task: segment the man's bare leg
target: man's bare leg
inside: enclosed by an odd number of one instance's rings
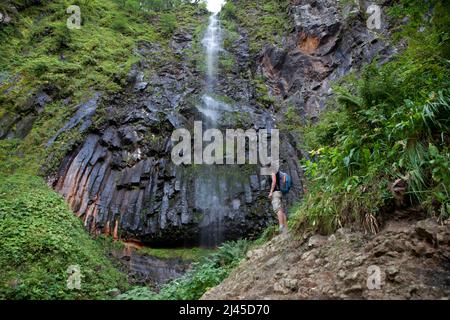
[[[280,229],[284,227],[284,219],[283,215],[284,215],[282,210],[279,210],[277,214],[278,219],[279,223],[279,225]]]
[[[287,219],[283,209],[280,209],[277,214],[279,222],[280,228],[285,229],[287,229]]]
[[[287,216],[284,211],[283,209],[281,210],[283,219],[283,224],[286,230],[287,230]]]

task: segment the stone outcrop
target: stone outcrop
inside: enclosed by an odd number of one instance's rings
[[[81,133],[85,132],[92,124],[92,118],[96,111],[100,97],[100,93],[95,93],[91,99],[84,103],[76,106],[76,112],[68,122],[61,128],[57,132],[51,139],[47,142],[46,147],[50,147],[61,134],[74,128],[78,126],[78,132]]]
[[[285,45],[281,48],[268,44],[264,49],[261,56],[260,72],[267,78],[272,93],[286,101],[286,105],[294,105],[296,110],[305,118],[316,118],[319,112],[325,108],[325,102],[332,93],[331,83],[352,71],[358,70],[365,63],[369,63],[377,58],[380,63],[386,62],[396,51],[384,41],[389,34],[388,23],[383,21],[381,30],[371,30],[367,28],[365,12],[369,4],[361,0],[359,8],[352,5],[344,7],[331,0],[297,0],[290,6],[290,15],[294,25],[294,31],[287,37]]]
[[[184,275],[191,267],[192,261],[179,258],[162,258],[146,254],[139,251],[140,247],[129,243],[125,243],[125,248],[121,250],[113,250],[110,255],[115,259],[122,270],[128,274],[128,281],[134,285],[144,285],[152,287],[152,290],[157,291],[165,284]]]
[[[27,136],[31,130],[35,121],[44,109],[45,105],[53,101],[54,88],[47,86],[37,93],[32,95],[25,104],[18,109],[16,113],[6,112],[0,119],[0,139],[9,139],[16,138],[21,139]],[[3,82],[0,78],[0,84]]]

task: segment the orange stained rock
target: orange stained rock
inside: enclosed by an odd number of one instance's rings
[[[138,250],[143,248],[144,246],[142,243],[137,240],[131,239],[124,242],[125,249],[124,250],[124,254],[130,256],[133,250]]]
[[[298,44],[299,50],[303,53],[311,55],[312,54],[316,51],[319,45],[320,41],[320,39],[316,37],[312,36],[308,36],[307,34],[302,32],[300,36],[299,42]]]
[[[113,234],[113,236],[114,240],[118,240],[119,239],[118,234],[118,220],[116,220],[115,223]]]

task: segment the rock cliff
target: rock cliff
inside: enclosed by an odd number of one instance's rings
[[[180,28],[173,35],[168,48],[162,48],[159,44],[141,41],[134,53],[140,58],[129,74],[124,90],[113,95],[95,91],[76,107],[73,115],[45,145],[50,148],[66,131],[77,131],[83,138],[72,146],[63,158],[56,173],[49,177],[49,182],[67,201],[73,211],[81,218],[90,232],[164,246],[201,244],[216,245],[222,241],[244,237],[255,237],[276,219],[267,200],[268,180],[259,174],[259,166],[217,166],[210,168],[191,166],[175,166],[171,161],[171,134],[177,128],[192,129],[194,121],[203,119],[202,107],[206,102],[203,90],[205,86],[204,61],[199,33],[192,28]],[[289,32],[283,38],[282,45],[266,44],[257,55],[250,53],[250,30],[237,24],[237,35],[220,53],[219,61],[225,56],[231,58],[233,65],[220,64],[214,99],[226,106],[218,121],[218,128],[271,129],[286,121],[285,115],[289,108],[304,118],[313,118],[324,108],[326,99],[332,93],[331,82],[377,57],[381,63],[396,51],[381,39],[388,35],[388,27],[373,32],[367,28],[363,14],[366,3],[360,2],[360,10],[329,0],[311,1],[292,1],[288,7]],[[45,90],[32,96],[18,115],[6,113],[1,120],[0,138],[23,137],[27,135],[44,106],[53,100],[55,93],[49,84]],[[283,168],[292,176],[294,188],[287,199],[289,204],[300,199],[302,191],[302,173],[298,159],[307,155],[297,148],[298,139],[289,132],[281,131],[281,157],[284,161]],[[257,78],[263,79],[273,103],[269,107],[258,102]],[[205,11],[202,16],[195,17],[199,24],[204,24],[208,15]],[[233,1],[240,7],[241,1]]]
[[[117,238],[134,239],[150,244],[169,245],[216,244],[226,240],[256,236],[275,219],[266,197],[268,186],[267,179],[258,175],[258,168],[254,166],[228,168],[220,167],[210,170],[187,167],[177,167],[172,164],[170,154],[172,144],[169,137],[175,128],[192,128],[194,120],[202,119],[198,106],[203,104],[202,95],[205,80],[201,70],[201,61],[192,62],[186,52],[199,46],[192,35],[193,29],[176,32],[171,41],[170,50],[179,57],[178,61],[157,61],[156,71],[149,75],[148,69],[162,49],[143,42],[138,50],[142,59],[128,76],[128,89],[124,92],[105,99],[106,112],[100,127],[89,133],[85,141],[64,159],[54,186],[66,199],[74,212],[80,217],[91,232],[109,234]],[[256,58],[249,55],[248,30],[240,28],[239,36],[228,49],[228,54],[234,57],[236,64],[231,71],[219,70],[217,90],[229,109],[222,115],[219,125],[222,129],[228,128],[260,129],[276,127],[288,106],[294,106],[296,112],[307,117],[315,117],[325,105],[326,98],[331,94],[330,83],[376,57],[387,59],[394,51],[379,38],[388,31],[372,32],[366,28],[364,17],[358,12],[346,12],[333,1],[296,1],[288,7],[293,31],[286,36],[282,48],[267,44]],[[289,203],[299,199],[302,190],[301,173],[298,163],[301,152],[296,149],[295,140],[289,133],[283,133],[281,151],[287,171],[292,175],[295,188],[289,196]],[[255,102],[255,86],[252,79],[262,75],[275,98],[284,106],[278,111],[267,109]],[[87,101],[65,127],[88,115],[97,101],[95,97]],[[210,188],[218,190],[218,195],[208,196]],[[216,210],[225,217],[223,221],[217,221]],[[210,236],[220,228],[220,235]],[[221,198],[217,202],[207,196]]]

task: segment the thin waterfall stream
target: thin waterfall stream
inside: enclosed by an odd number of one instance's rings
[[[221,171],[217,165],[201,165],[201,168],[197,172],[197,176],[195,182],[195,206],[200,209],[203,216],[201,224],[200,244],[204,246],[211,247],[215,246],[224,241],[224,237],[223,220],[228,210],[227,197],[231,193],[232,184],[226,175],[220,174]],[[218,66],[219,55],[222,48],[222,31],[219,18],[219,12],[224,1],[208,1],[208,8],[212,12],[209,21],[202,43],[204,50],[206,65],[206,78],[204,92],[200,103],[197,107],[201,114],[204,129],[217,128],[217,123],[223,111],[228,111],[230,108],[227,104],[215,99],[218,74],[219,67]]]

